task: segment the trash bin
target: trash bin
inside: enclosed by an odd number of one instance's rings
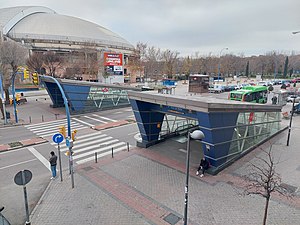
[[[6,118],[9,119],[10,119],[10,112],[7,112],[6,110]]]

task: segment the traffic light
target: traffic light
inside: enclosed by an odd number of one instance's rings
[[[59,133],[61,133],[66,139],[66,130],[65,126],[60,126],[59,129]]]
[[[24,79],[29,79],[29,71],[26,69],[23,70],[24,76],[23,74]]]
[[[72,132],[71,137],[74,142],[76,139],[77,130],[76,129]]]
[[[33,84],[38,85],[39,84],[39,80],[38,75],[36,72],[32,74],[32,80]]]

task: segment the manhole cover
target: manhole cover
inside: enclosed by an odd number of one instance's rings
[[[175,225],[181,218],[172,213],[171,213],[163,219],[165,220],[165,221],[172,225]]]
[[[94,167],[89,166],[87,167],[83,167],[82,169],[86,171],[86,172],[94,169],[92,168]]]

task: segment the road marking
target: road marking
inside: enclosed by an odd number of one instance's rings
[[[90,157],[80,160],[76,161],[76,164],[82,164],[89,161],[93,160],[95,157],[93,156],[91,157]],[[105,152],[101,154],[97,154],[97,158],[100,158],[107,155],[111,154],[111,151],[106,151],[108,152]],[[114,149],[114,153],[118,152],[122,150],[126,150],[127,148],[127,146],[122,146],[122,147]]]
[[[115,112],[112,114],[120,114],[124,112],[122,112],[118,111],[120,112]]]
[[[186,149],[177,149],[181,152],[186,153],[187,152]]]
[[[92,115],[103,119],[106,120],[113,122],[117,122],[117,120],[112,119],[102,116],[96,114],[92,114]]]
[[[88,116],[84,116],[84,117],[98,122],[105,123],[105,124],[108,123],[108,122],[94,118]]]
[[[3,167],[0,168],[0,170],[8,168],[19,165],[23,164],[37,160],[38,159],[33,159],[29,160],[17,163],[7,166]]]
[[[76,118],[72,118],[72,120],[74,120],[80,123],[85,124],[91,127],[95,126],[94,125],[83,121]]]
[[[49,161],[38,152],[35,148],[31,147],[27,147],[27,148],[39,161],[43,163],[48,170],[51,171],[50,165]]]
[[[82,153],[74,156],[73,158],[74,160],[77,159],[87,156],[91,155],[95,155],[94,154],[96,151],[99,155],[99,151],[100,152],[107,150],[111,150],[113,148],[120,147],[118,146],[126,144],[123,142],[117,142],[119,143],[116,143],[112,145],[101,148],[98,149],[92,152],[89,151],[89,152]],[[108,144],[110,144],[109,142]]]
[[[128,136],[133,135],[134,133],[134,135],[140,132],[134,131],[136,132],[129,133]]]

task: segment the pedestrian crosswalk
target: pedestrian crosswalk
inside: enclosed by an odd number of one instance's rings
[[[40,123],[28,125],[23,126],[37,135],[37,136],[45,138],[46,137],[52,136],[57,133],[58,133],[60,125],[61,126],[65,126],[67,129],[67,123],[66,119],[61,119],[63,120],[58,120]],[[74,129],[78,130],[86,128],[87,127],[83,124],[81,124],[76,121],[70,120],[71,130],[75,130]]]
[[[78,130],[86,128],[89,128],[99,124],[99,123],[104,124],[110,123],[112,122],[116,122],[117,120],[112,119],[102,116],[95,114],[91,114],[88,116],[73,117],[70,119],[71,129],[71,130],[75,130],[74,129]],[[65,126],[67,129],[67,120],[65,119],[60,119],[62,120],[58,120],[52,121],[39,123],[35,124],[25,125],[25,127],[34,133],[38,136],[43,137],[51,136],[58,132],[60,126]]]
[[[118,140],[101,132],[95,132],[93,133],[85,134],[77,137],[73,144],[73,148],[72,149],[74,153],[73,158],[74,162],[78,164],[82,164],[89,161],[95,160],[95,152],[97,152],[97,158],[100,158],[104,156],[108,155],[112,153],[112,148],[114,153],[125,150],[129,147],[127,143]],[[68,147],[65,145],[64,141],[60,146],[60,150],[65,153],[68,151]],[[53,145],[57,148],[57,144],[51,143]]]

